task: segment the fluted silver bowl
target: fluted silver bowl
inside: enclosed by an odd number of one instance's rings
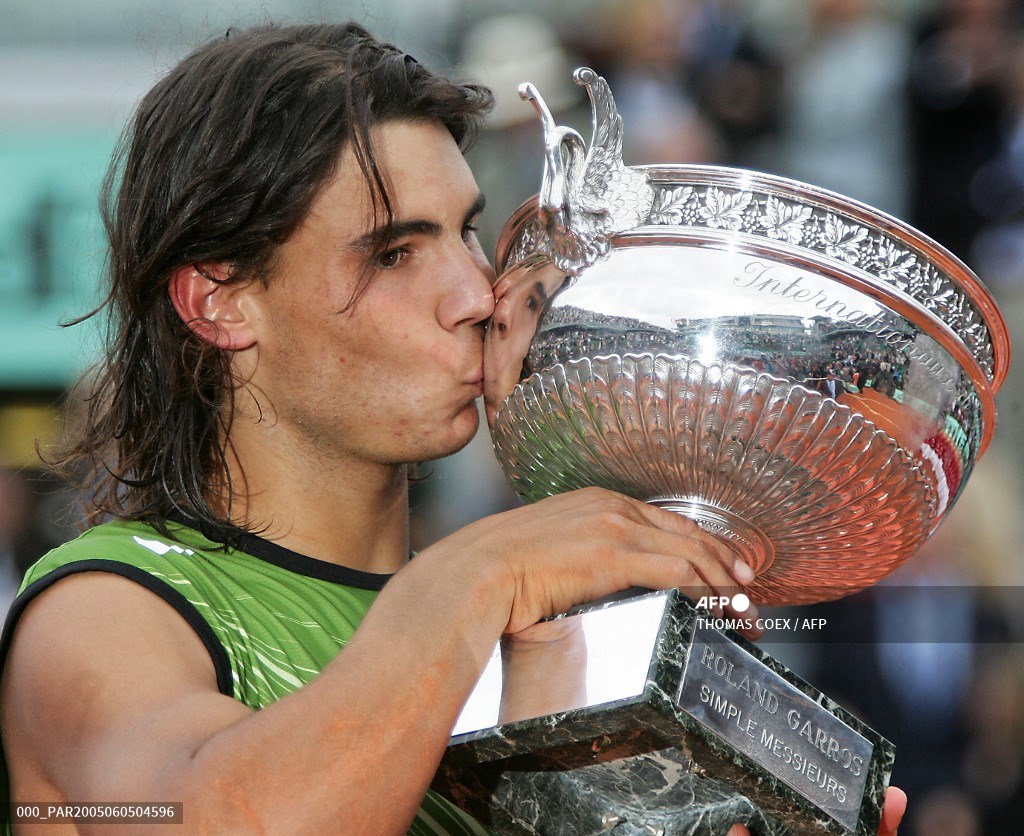
[[[952,506],[991,438],[995,422],[994,395],[1006,375],[1009,353],[1008,329],[990,295],[972,272],[941,246],[898,220],[837,194],[776,176],[719,167],[681,165],[629,168],[651,191],[616,197],[607,187],[621,172],[594,171],[596,155],[553,133],[553,122],[545,125],[548,153],[543,192],[512,215],[498,243],[498,304],[486,339],[486,405],[497,457],[516,490],[528,501],[587,485],[602,486],[684,513],[728,541],[757,573],[750,597],[768,605],[807,603],[841,597],[878,581],[914,553]],[[593,231],[614,214],[585,192],[587,179],[607,185],[599,197],[622,217]],[[595,147],[602,142],[600,105],[595,101]]]

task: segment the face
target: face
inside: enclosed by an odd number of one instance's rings
[[[524,363],[541,317],[545,313],[550,302],[565,280],[565,274],[549,265],[527,270],[513,270],[502,275],[494,287],[495,308],[487,335],[485,353],[485,409],[488,422],[492,427],[498,410],[522,377]]]
[[[256,320],[257,340],[249,359],[253,393],[262,408],[272,443],[303,447],[315,455],[386,464],[428,460],[456,452],[474,436],[478,423],[476,400],[482,393],[482,326],[493,310],[492,271],[477,242],[473,225],[482,208],[482,196],[453,138],[438,122],[391,123],[374,128],[375,151],[393,202],[395,232],[383,255],[374,256],[370,196],[350,150],[344,151],[338,169],[295,234],[280,249],[267,288],[254,289],[249,304]],[[354,303],[353,292],[364,274],[370,279]]]

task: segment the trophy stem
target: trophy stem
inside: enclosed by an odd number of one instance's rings
[[[775,551],[772,542],[761,530],[733,512],[710,504],[700,499],[676,497],[661,497],[647,500],[648,504],[678,513],[698,523],[704,530],[727,543],[758,576],[774,563]]]

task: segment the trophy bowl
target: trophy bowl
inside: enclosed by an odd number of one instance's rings
[[[1006,325],[989,293],[967,266],[930,238],[880,211],[823,189],[769,174],[714,166],[670,165],[627,167],[621,163],[621,123],[604,80],[584,68],[575,77],[592,95],[595,134],[588,150],[575,130],[557,127],[532,85],[520,90],[542,114],[546,154],[542,192],[512,215],[498,240],[496,308],[485,342],[485,403],[497,457],[517,492],[527,501],[589,485],[605,487],[684,514],[724,540],[756,571],[750,599],[769,605],[803,604],[839,598],[869,586],[889,574],[917,550],[955,502],[995,430],[994,396],[1008,371],[1009,341]]]

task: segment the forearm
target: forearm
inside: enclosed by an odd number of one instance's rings
[[[488,577],[481,577],[452,589],[452,572],[440,572],[426,553],[389,583],[346,648],[312,683],[286,698],[223,729],[200,746],[182,778],[186,794],[196,799],[197,812],[218,829],[331,830],[342,824],[350,832],[405,832],[430,784],[459,711],[480,674],[509,616]]]
[[[563,495],[475,523],[425,551],[388,583],[351,641],[313,682],[257,713],[219,693],[208,650],[175,610],[133,581],[103,573],[84,573],[63,580],[41,593],[21,617],[4,676],[4,743],[16,792],[47,784],[54,798],[81,800],[182,800],[190,826],[202,832],[281,830],[396,832],[406,829],[434,773],[458,713],[502,633],[522,631],[543,617],[631,586],[663,588],[706,582],[715,590],[733,582],[726,569],[735,558],[687,520],[614,494],[592,490]]]

